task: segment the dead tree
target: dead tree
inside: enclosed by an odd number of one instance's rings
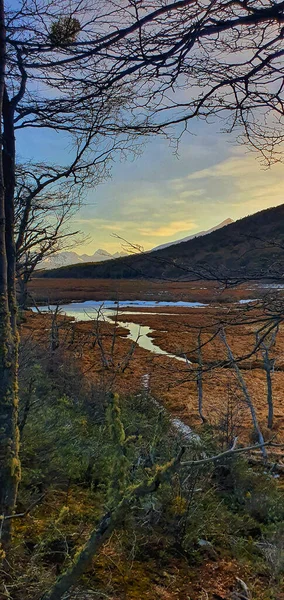
[[[273,428],[274,410],[273,400],[272,381],[272,373],[274,372],[276,359],[276,357],[270,358],[270,353],[271,349],[275,346],[276,339],[279,329],[279,323],[276,323],[275,329],[273,330],[271,335],[269,339],[265,338],[260,343],[261,352],[263,359],[263,364],[266,375],[267,393],[267,401],[268,409],[267,422],[267,426],[270,430]],[[259,343],[259,331],[256,336],[256,342]]]
[[[263,457],[266,461],[267,455],[264,439],[258,421],[256,413],[255,408],[250,395],[245,381],[243,377],[240,369],[235,359],[232,351],[227,340],[224,328],[222,328],[220,332],[220,337],[224,344],[226,348],[229,360],[234,370],[241,389],[243,393],[245,401],[250,411],[251,416],[254,429],[255,433],[256,432],[261,449]]]
[[[24,231],[20,234],[20,230],[21,222],[16,221],[16,230],[17,234],[16,246],[17,258],[16,271],[18,291],[18,303],[20,308],[27,308],[28,302],[28,284],[35,270],[41,267],[42,263],[46,258],[63,249],[72,248],[74,244],[82,242],[85,238],[79,230],[74,230],[70,229],[70,221],[80,206],[73,203],[72,197],[61,197],[59,193],[56,197],[46,194],[35,199],[30,208]]]
[[[197,379],[198,401],[198,409],[199,415],[204,425],[205,421],[206,423],[206,418],[204,417],[203,410],[203,371],[202,348],[202,344],[201,335],[202,331],[200,328],[198,335],[198,347],[197,345],[198,356]]]

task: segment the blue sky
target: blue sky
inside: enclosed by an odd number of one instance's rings
[[[78,252],[90,254],[100,247],[112,252],[121,250],[121,242],[111,234],[116,234],[134,244],[138,244],[148,249],[171,240],[175,240],[211,227],[227,218],[237,219],[265,208],[283,203],[283,164],[276,164],[268,170],[263,168],[255,154],[238,145],[232,137],[219,133],[216,126],[197,121],[193,126],[194,135],[185,133],[179,147],[178,158],[167,140],[158,137],[148,140],[141,155],[134,160],[114,163],[111,179],[88,192],[87,206],[83,207],[74,219],[74,228],[79,228],[89,236],[88,243],[74,248]],[[19,156],[37,161],[43,160],[61,163],[68,160],[67,140],[58,135],[47,132],[24,131],[19,134],[17,144]]]
[[[100,247],[113,252],[121,250],[121,242],[113,234],[120,236],[131,243],[140,245],[147,250],[155,246],[193,234],[203,229],[210,228],[227,218],[237,219],[262,209],[284,203],[283,164],[276,164],[269,170],[264,170],[255,154],[236,144],[234,137],[219,132],[217,124],[209,124],[202,121],[190,122],[191,133],[185,133],[181,141],[178,158],[167,140],[156,137],[147,140],[143,152],[135,161],[114,162],[111,179],[88,192],[87,203],[73,219],[74,229],[80,229],[89,236],[89,243],[74,248],[79,252],[90,254]],[[60,133],[32,129],[19,131],[17,135],[17,158],[39,161],[53,162],[57,164],[68,163],[68,140]],[[10,0],[10,4],[15,7],[18,0]]]

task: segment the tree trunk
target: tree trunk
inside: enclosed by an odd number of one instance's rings
[[[115,506],[113,510],[105,514],[98,524],[91,533],[89,538],[83,548],[81,549],[71,565],[56,581],[52,587],[42,596],[41,600],[61,600],[71,588],[78,583],[79,579],[91,562],[94,556],[96,556],[103,545],[109,538],[112,532],[123,523],[124,519],[129,511],[133,500],[144,497],[155,492],[163,482],[168,481],[180,466],[180,461],[184,451],[182,447],[177,457],[166,464],[167,465],[157,467],[156,472],[152,479],[132,487],[124,496],[119,503]]]
[[[272,383],[271,372],[273,368],[274,364],[274,359],[270,360],[268,350],[266,347],[263,354],[264,368],[266,373],[267,391],[268,416],[267,421],[267,425],[270,430],[273,426],[274,415],[273,398],[272,387]]]
[[[247,386],[236,361],[233,354],[231,349],[227,341],[226,335],[223,329],[220,336],[224,343],[226,347],[229,359],[234,369],[240,386],[243,392],[246,403],[249,407],[253,424],[254,429],[257,435],[259,443],[261,447],[262,454],[264,459],[267,459],[267,453],[265,448],[263,435],[260,428],[257,417],[254,405],[251,399]]]
[[[12,104],[9,100],[6,88],[4,86],[3,109],[3,170],[5,190],[5,208],[6,230],[5,234],[6,242],[7,270],[8,299],[12,332],[17,338],[17,314],[16,291],[16,257],[15,232],[14,196],[15,188],[15,145],[14,122],[14,109]]]
[[[20,275],[19,274],[17,278],[18,290],[18,295],[17,293],[18,299],[18,305],[19,309],[27,309],[28,307],[28,293],[27,280],[24,273]]]
[[[47,593],[42,598],[42,600],[60,600],[78,581],[99,550],[110,536],[117,524],[117,515],[106,514],[102,519],[97,529],[92,532],[89,539],[77,558],[67,571],[62,574]]]
[[[204,425],[205,422],[206,424],[206,418],[204,417],[203,410],[203,369],[202,352],[201,335],[201,331],[200,329],[198,336],[198,361],[197,378],[198,400],[198,409],[199,415]]]
[[[274,325],[274,329],[270,330],[271,335],[270,339],[267,339],[268,336],[265,335],[260,345],[263,362],[264,369],[266,373],[267,393],[268,414],[267,419],[267,425],[269,429],[273,429],[274,413],[273,397],[272,384],[272,379],[271,374],[274,370],[276,358],[272,358],[270,360],[269,352],[275,346],[276,340],[277,335],[279,330],[279,321],[276,321]],[[260,339],[259,332],[257,332],[256,337],[256,342],[258,346]]]
[[[35,381],[34,377],[31,377],[24,399],[24,407],[22,417],[20,422],[19,423],[19,434],[21,439],[22,437],[23,431],[25,427],[27,421],[31,406],[31,404],[34,392],[34,387]]]
[[[5,63],[6,59],[4,9],[4,1],[0,0],[0,83],[1,139],[0,174],[0,435],[0,515],[11,515],[15,507],[20,470],[20,466],[18,457],[19,441],[17,422],[17,346],[16,304],[14,292],[15,288],[15,271],[13,253],[13,205],[6,206],[13,189],[14,173],[13,167],[14,151],[10,159],[11,170],[7,169],[7,150],[10,151],[10,147],[5,138],[5,132],[7,135],[7,122],[4,115],[5,93]],[[11,519],[2,520],[1,524],[0,539],[2,544],[6,545],[10,537]],[[14,147],[14,139],[12,134],[12,144]],[[9,190],[9,197],[5,193]]]

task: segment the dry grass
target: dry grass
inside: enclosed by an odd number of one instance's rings
[[[193,282],[174,282],[159,280],[88,279],[52,279],[35,277],[29,285],[30,291],[38,303],[46,303],[92,300],[132,300],[197,301],[206,302],[211,301],[226,302],[251,297],[252,290],[247,290],[244,285],[237,288],[224,290],[218,283],[201,281]]]
[[[191,367],[172,358],[157,355],[138,347],[124,372],[119,369],[122,361],[131,348],[131,342],[127,337],[128,330],[118,327],[113,355],[113,365],[109,370],[103,367],[101,353],[95,341],[96,324],[92,322],[75,323],[59,315],[61,344],[58,351],[71,353],[80,364],[87,377],[97,385],[119,391],[121,397],[140,390],[148,373],[150,391],[172,414],[197,429],[200,424],[197,407],[197,389],[194,371]],[[119,554],[113,555],[115,547],[112,539],[95,563],[94,577],[97,585],[103,589],[110,572],[112,587],[127,590],[125,597],[134,600],[142,598],[172,600],[202,600],[218,598],[228,600],[239,576],[254,587],[254,597],[260,600],[269,597],[263,589],[261,575],[257,578],[246,566],[231,558],[219,557],[217,561],[209,559],[196,567],[189,565],[184,557],[172,558],[168,566],[164,564],[162,572],[158,560],[152,559],[141,563],[134,561],[130,572],[128,563],[124,565]],[[224,303],[217,308],[212,306],[200,309],[157,309],[157,314],[151,315],[152,309],[139,309],[139,315],[131,314],[131,320],[152,327],[154,340],[162,349],[175,354],[186,353],[190,360],[196,361],[197,335],[202,326],[204,342],[211,338],[221,320],[227,325],[227,337],[236,356],[249,352],[254,346],[256,324],[248,322],[264,317],[262,313],[253,309],[240,310],[237,306]],[[242,442],[248,442],[251,434],[251,422],[249,410],[244,402],[231,368],[223,367],[208,369],[204,375],[204,414],[212,424],[225,420],[228,406],[233,407],[234,425]],[[279,333],[274,351],[277,369],[273,375],[273,384],[275,411],[275,423],[272,433],[266,429],[266,383],[260,355],[248,359],[242,372],[257,410],[258,417],[266,437],[277,436],[277,440],[284,442],[283,388],[284,380],[284,328]],[[22,339],[33,338],[47,347],[50,339],[51,314],[39,315],[28,311],[26,321],[21,328]],[[88,282],[89,288],[84,284],[73,292],[70,281],[63,291],[69,293],[69,299],[88,299],[80,294],[80,289],[90,294],[89,299],[110,299],[110,289],[114,290],[115,282],[104,282],[94,297],[94,288],[102,281]],[[147,281],[140,289],[127,282],[120,282],[120,299],[147,299],[156,298],[154,284],[150,287]],[[179,284],[166,289],[172,300],[181,298],[187,300],[205,300],[191,284]],[[226,358],[221,340],[217,337],[203,349],[203,360],[206,365]],[[111,355],[114,326],[108,323],[100,323],[101,339],[107,356]],[[214,298],[214,286],[200,292],[207,294],[207,300]],[[51,288],[51,293],[58,294],[58,280],[54,280],[55,286]],[[130,316],[121,314],[120,321],[128,320]],[[123,596],[110,593],[109,597],[115,599]],[[277,598],[282,600],[281,591]],[[81,286],[82,282],[74,281]]]
[[[177,314],[172,313],[165,315],[162,308],[153,316],[144,308],[143,314],[131,315],[131,320],[152,327],[154,341],[165,351],[179,355],[185,354],[192,361],[193,367],[169,357],[154,354],[137,346],[132,359],[122,374],[119,365],[130,350],[132,342],[126,338],[128,331],[120,327],[117,331],[114,350],[114,365],[109,370],[103,367],[101,353],[97,343],[94,348],[95,324],[91,322],[84,322],[73,324],[71,330],[69,320],[63,325],[61,335],[67,344],[68,349],[80,362],[87,377],[101,386],[118,391],[121,396],[139,391],[145,383],[144,375],[148,375],[150,391],[171,413],[193,427],[197,427],[201,422],[198,414],[197,397],[196,372],[197,338],[199,327],[203,326],[202,341],[209,341],[220,321],[220,313],[223,322],[231,322],[227,330],[227,336],[236,357],[250,352],[254,345],[256,324],[233,325],[243,318],[253,320],[262,316],[256,311],[242,313],[238,308],[224,308],[179,309]],[[204,415],[212,424],[225,419],[228,406],[234,411],[235,425],[242,440],[248,442],[251,432],[251,416],[238,385],[233,371],[228,365],[216,367],[216,362],[226,359],[226,352],[218,336],[203,348],[204,374]],[[279,333],[276,346],[273,352],[277,358],[276,369],[272,376],[275,414],[273,432],[267,431],[266,423],[267,419],[266,382],[260,354],[244,361],[242,372],[257,411],[258,418],[266,436],[276,435],[279,440],[284,441],[283,389],[284,385],[284,331],[283,326]],[[23,335],[34,335],[44,342],[48,343],[50,315],[41,316],[30,313],[23,327]],[[104,347],[107,357],[111,352],[114,327],[110,324],[102,323],[100,327]],[[129,320],[129,316],[121,314],[120,321]],[[68,346],[70,339],[72,335],[72,345]],[[75,334],[70,332],[74,328]]]

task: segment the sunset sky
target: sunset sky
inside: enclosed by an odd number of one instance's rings
[[[178,159],[166,139],[154,138],[147,141],[142,155],[133,161],[115,162],[112,172],[112,178],[88,193],[87,205],[81,209],[74,220],[74,228],[79,228],[89,236],[89,243],[75,248],[76,252],[92,254],[98,247],[113,252],[121,250],[121,242],[111,234],[117,234],[131,243],[138,244],[147,250],[155,246],[172,240],[176,240],[204,229],[208,229],[227,218],[237,219],[262,209],[284,203],[284,189],[283,164],[278,163],[268,170],[261,166],[255,154],[238,145],[232,137],[219,133],[216,126],[198,122],[191,127],[192,134],[185,134],[180,144]],[[21,158],[28,158],[38,161],[42,159],[62,163],[67,151],[63,139],[47,132],[43,135],[32,131],[26,131],[18,138],[18,151]]]

